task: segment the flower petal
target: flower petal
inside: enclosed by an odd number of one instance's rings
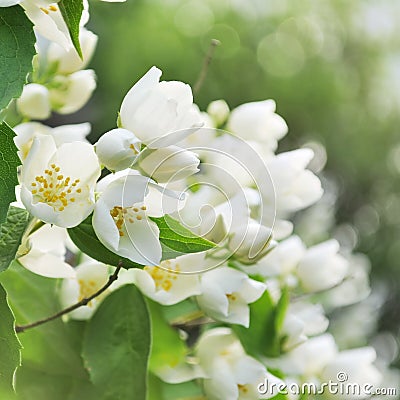
[[[120,113],[121,122],[123,127],[132,131],[131,127],[132,123],[131,119],[134,115],[134,111],[138,108],[147,92],[154,86],[158,83],[160,78],[162,74],[161,70],[153,66],[128,92],[124,98],[121,106]]]
[[[58,256],[54,255],[50,253],[45,253],[35,249],[32,249],[28,254],[18,259],[19,262],[27,269],[36,274],[47,277],[52,278],[72,278],[76,276],[75,269],[68,264],[63,261],[63,259]]]
[[[161,245],[159,241],[159,230],[157,225],[152,221],[146,218],[146,219],[132,223],[125,223],[125,227],[128,235],[121,237],[118,250],[119,254],[133,261],[142,265],[159,265],[161,259],[162,251]]]

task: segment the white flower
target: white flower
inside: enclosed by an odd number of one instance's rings
[[[264,149],[263,153],[267,154],[276,150],[277,146],[277,142],[287,134],[288,128],[286,123],[282,117],[275,113],[276,105],[272,99],[263,101],[247,103],[239,106],[231,111],[227,125],[227,129],[243,139],[255,141]]]
[[[160,217],[165,214],[169,214],[181,208],[184,199],[182,195],[168,190],[153,183],[150,179],[129,171],[122,171],[122,173],[109,176],[100,181],[98,189],[103,192],[96,203],[93,216],[93,227],[99,239],[105,247],[117,254],[143,265],[159,265],[162,252],[159,240],[159,230],[156,224],[148,217]]]
[[[246,354],[239,340],[233,335],[231,330],[227,328],[216,328],[205,332],[200,338],[196,347],[196,355],[199,359],[199,363],[206,375],[204,382],[204,388],[208,399],[213,400],[251,400],[261,398],[258,388],[259,384],[266,380],[273,381],[278,381],[278,379],[267,372],[265,367],[259,362]],[[272,394],[263,398],[271,398],[276,394]]]
[[[274,157],[268,162],[267,167],[273,182],[274,188],[268,186],[264,187],[270,190],[263,191],[264,200],[268,205],[273,197],[275,192],[276,199],[275,203],[278,214],[292,212],[305,208],[314,203],[321,197],[323,192],[320,180],[310,171],[306,169],[314,154],[312,150],[307,148],[303,148],[288,152],[281,153]]]
[[[239,138],[229,134],[224,134],[216,137],[210,144],[206,145],[208,151],[204,151],[206,162],[203,169],[209,179],[214,182],[230,196],[234,195],[244,187],[251,187],[258,186],[259,181],[263,180],[268,177],[266,167],[263,160],[260,156],[250,144]],[[198,135],[202,134],[201,130]]]
[[[90,132],[91,128],[89,123],[76,124],[68,125],[64,125],[53,128],[44,125],[38,122],[27,122],[16,126],[13,128],[17,135],[14,139],[14,141],[18,149],[18,154],[22,162],[27,157],[35,137],[39,135],[50,135],[54,140],[57,147],[59,147],[65,143],[70,143],[76,141],[80,141],[87,142],[85,138]]]
[[[158,149],[147,149],[143,151],[138,160],[138,164],[137,168],[146,175],[152,178],[158,182],[169,182],[184,179],[194,174],[199,171],[198,166],[200,161],[195,153],[176,146],[169,146]]]
[[[190,364],[182,361],[172,366],[168,364],[158,364],[152,368],[151,367],[151,372],[157,376],[164,382],[172,384],[182,383],[203,377],[204,375],[203,371],[195,364]]]
[[[100,161],[105,167],[111,171],[119,171],[128,168],[132,165],[140,151],[140,141],[133,133],[125,129],[118,128],[120,129],[114,129],[102,135],[95,145],[96,152]]]
[[[301,260],[297,268],[297,274],[304,290],[308,292],[315,292],[328,289],[340,283],[346,275],[348,268],[348,261],[338,253],[340,247],[337,241],[332,239],[309,248]]]
[[[201,289],[202,293],[197,299],[199,306],[211,317],[221,321],[238,324],[248,327],[250,322],[250,314],[248,304],[254,302],[261,297],[264,292],[266,287],[263,283],[250,279],[246,273],[227,267],[220,267],[213,270],[206,272],[201,275]]]
[[[50,42],[47,51],[47,63],[57,63],[57,73],[62,74],[70,74],[85,68],[91,59],[97,44],[97,35],[90,31],[82,27],[80,30],[79,38],[82,54],[82,60],[79,56],[75,48],[66,49],[55,42]]]
[[[0,5],[0,7],[7,7],[15,5],[20,3],[23,0],[1,0]]]
[[[369,282],[370,261],[367,257],[361,254],[356,254],[349,257],[349,267],[344,280],[338,285],[324,293],[322,297],[322,304],[328,309],[341,307],[356,303],[366,298],[370,294],[371,290]]]
[[[207,110],[208,115],[212,118],[216,125],[216,126],[220,126],[224,124],[228,117],[230,112],[229,107],[225,100],[215,100],[208,105]]]
[[[319,304],[313,304],[305,302],[296,302],[291,304],[290,304],[285,316],[285,318],[282,333],[285,338],[284,345],[284,349],[288,350],[305,341],[310,336],[321,334],[328,328],[329,320],[325,317],[323,307]]]
[[[327,333],[322,335],[313,337],[296,347],[294,349],[278,358],[268,360],[268,365],[278,368],[286,374],[297,376],[302,376],[305,381],[309,382],[320,375],[325,367],[336,357],[338,350],[334,339],[332,335]]]
[[[242,221],[242,225],[233,231],[229,240],[228,245],[233,254],[236,259],[245,264],[254,263],[264,256],[268,252],[273,248],[270,245],[272,235],[272,231],[268,228],[260,224],[253,220],[249,219],[248,221]]]
[[[204,253],[195,253],[181,256],[175,259],[162,261],[159,266],[145,266],[143,270],[139,269],[134,269],[134,283],[146,296],[159,303],[165,305],[170,305],[178,303],[191,296],[197,295],[201,294],[200,275],[189,273],[200,269],[200,267],[204,261]]]
[[[292,286],[297,284],[297,279],[293,278],[298,264],[306,251],[306,247],[298,236],[292,236],[281,242],[266,256],[259,261],[256,265],[245,268],[250,273],[259,274],[265,277],[281,277],[285,284]]]
[[[42,120],[49,118],[51,114],[50,94],[48,90],[45,86],[35,83],[31,83],[24,86],[21,96],[16,101],[18,111],[25,117],[33,119],[37,119]]]
[[[120,111],[120,121],[121,127],[131,131],[144,143],[151,148],[158,148],[167,146],[178,142],[202,126],[199,114],[193,107],[193,98],[190,86],[181,82],[174,81],[166,82],[159,82],[162,73],[157,67],[152,67],[129,91],[123,100]]]
[[[35,138],[30,151],[22,167],[21,174],[21,199],[25,207],[31,214],[45,222],[62,227],[72,227],[77,225],[90,214],[94,206],[94,186],[101,172],[98,160],[91,144],[81,142],[67,143],[57,148],[52,136],[42,135]]]
[[[28,252],[22,256],[18,258],[19,263],[32,272],[39,275],[52,278],[71,278],[75,277],[75,269],[64,261],[66,252],[65,243],[67,239],[66,230],[55,226],[51,226],[46,224],[29,236],[28,243],[20,245],[29,248]]]
[[[199,125],[203,126],[179,142],[179,146],[187,149],[195,151],[201,157],[207,154],[207,149],[209,145],[215,138],[218,132],[215,128],[215,124],[209,115],[205,112],[201,112],[199,108],[196,104],[193,104],[194,112],[199,115],[200,120]]]
[[[357,399],[363,399],[370,398],[371,393],[365,390],[368,383],[370,388],[377,387],[382,380],[382,376],[378,369],[372,364],[376,359],[376,351],[371,347],[363,347],[339,352],[333,360],[327,364],[322,372],[323,381],[327,382],[330,380],[334,382],[339,382],[350,385],[355,385],[362,390],[358,393],[339,393],[339,398],[352,400]]]
[[[49,90],[52,107],[54,110],[61,114],[69,114],[77,111],[85,105],[90,98],[96,86],[96,78],[93,70],[81,70],[67,76],[63,76],[59,75],[55,77],[54,81],[56,85]]]
[[[243,190],[233,197],[221,203],[221,199],[220,194],[208,186],[203,186],[195,193],[190,193],[187,205],[180,213],[180,216],[187,226],[200,235],[205,236],[210,240],[216,243],[220,242],[227,238],[229,233],[233,233],[240,228],[244,220],[247,221],[250,215],[249,202],[246,191]]]
[[[75,269],[76,273],[76,277],[64,280],[61,287],[60,294],[61,305],[64,307],[70,306],[84,299],[89,297],[103,287],[107,282],[109,278],[109,267],[93,260],[89,260],[79,265]],[[86,306],[82,306],[68,314],[72,319],[85,320],[90,318],[100,303],[107,295],[111,289],[110,287],[106,292],[90,301]]]
[[[51,41],[55,42],[67,50],[72,48],[73,46],[67,26],[62,16],[58,5],[58,1],[48,0],[25,0],[20,3],[28,17],[33,23],[35,32],[41,35]],[[87,23],[89,17],[88,10],[88,5],[87,1],[83,1],[84,9],[80,22],[81,27]]]

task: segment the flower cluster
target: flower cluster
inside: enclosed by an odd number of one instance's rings
[[[323,195],[321,181],[308,167],[314,152],[306,147],[276,154],[278,143],[288,132],[288,125],[277,112],[274,100],[250,102],[231,110],[224,100],[213,101],[204,113],[194,104],[191,86],[178,81],[160,81],[162,72],[154,66],[133,85],[122,100],[116,127],[102,135],[94,145],[84,139],[91,129],[89,124],[67,125],[51,128],[36,121],[48,119],[53,111],[63,114],[73,113],[85,105],[96,86],[94,72],[85,69],[96,46],[97,36],[84,28],[87,18],[85,12],[81,20],[81,59],[60,30],[50,31],[59,12],[57,5],[35,0],[25,0],[22,5],[36,26],[38,37],[35,70],[16,103],[17,109],[24,122],[14,127],[16,144],[22,165],[19,172],[18,205],[26,209],[35,219],[24,236],[18,255],[20,264],[35,273],[51,278],[63,278],[60,293],[61,303],[66,307],[89,297],[105,285],[117,265],[107,265],[88,256],[69,239],[66,229],[76,227],[86,220],[91,223],[97,239],[106,250],[138,266],[121,272],[118,280],[99,296],[68,315],[74,319],[88,320],[107,296],[122,285],[133,284],[165,314],[173,307],[179,314],[178,322],[165,317],[175,328],[180,341],[188,340],[184,357],[151,365],[151,372],[163,381],[174,384],[195,379],[209,400],[272,398],[278,393],[262,394],[259,389],[261,382],[324,382],[337,379],[339,372],[345,371],[351,382],[379,385],[388,373],[388,365],[376,364],[377,354],[372,347],[345,349],[334,329],[328,331],[330,318],[338,308],[363,301],[369,296],[368,269],[358,257],[345,253],[335,238],[308,246],[294,231],[293,215],[316,203]],[[161,239],[161,229],[156,220],[168,221],[168,215],[192,236],[213,242],[215,246],[205,251],[173,253]],[[194,334],[187,329],[189,322],[198,328]]]

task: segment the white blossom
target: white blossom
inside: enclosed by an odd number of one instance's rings
[[[91,260],[90,260],[78,265],[75,269],[77,275],[72,278],[63,280],[60,292],[60,299],[63,307],[68,307],[86,298],[88,298],[104,286],[108,282],[110,268],[104,264]],[[87,305],[80,307],[68,314],[72,319],[83,320],[89,319],[103,299],[107,296],[111,289],[110,287],[106,292],[90,301]]]
[[[217,100],[213,101],[208,105],[207,110],[208,115],[209,115],[217,126],[222,126],[220,125],[224,124],[228,117],[230,112],[229,107],[225,100],[220,99],[222,100]]]
[[[367,384],[371,388],[377,388],[382,379],[382,376],[378,369],[372,364],[376,359],[376,351],[371,347],[363,347],[339,352],[333,360],[326,365],[321,374],[323,381],[327,382],[330,380],[334,382],[339,382],[350,385],[357,385],[361,392],[339,393],[337,398],[350,400],[359,399],[363,399],[370,398],[371,393],[366,388]]]
[[[18,111],[25,117],[32,119],[44,120],[50,117],[51,113],[50,95],[48,90],[45,86],[35,83],[31,83],[24,86],[21,96],[16,101]]]
[[[284,344],[283,345],[284,349],[288,350],[305,341],[306,341],[309,336],[313,336],[324,333],[328,326],[329,321],[324,314],[323,307],[319,304],[313,304],[306,302],[299,302],[301,301],[290,304],[285,316],[284,325],[283,323],[282,333],[285,338]]]
[[[18,262],[33,273],[47,277],[54,278],[71,278],[75,277],[75,269],[65,262],[65,258],[66,250],[65,243],[67,239],[67,235],[65,230],[56,226],[51,226],[46,224],[28,237],[28,243],[22,243],[20,247],[26,248],[22,255],[18,258]]]
[[[173,81],[166,82],[166,81],[159,82],[162,73],[157,67],[152,67],[129,91],[123,100],[120,111],[120,121],[121,127],[131,131],[144,143],[151,148],[159,148],[174,144],[178,142],[202,126],[201,119],[198,112],[193,108],[193,98],[190,86],[181,82]]]
[[[85,138],[90,132],[91,128],[89,123],[74,124],[68,125],[63,125],[53,128],[42,124],[38,122],[28,122],[17,125],[13,129],[17,134],[14,141],[18,149],[18,154],[21,160],[24,161],[28,155],[34,139],[39,135],[49,135],[53,138],[56,145],[58,147],[65,143],[70,143],[76,141],[88,142]]]
[[[102,192],[95,206],[93,217],[93,227],[99,239],[105,247],[117,254],[143,265],[159,265],[162,253],[159,238],[159,230],[156,223],[148,217],[159,217],[176,211],[183,206],[184,199],[180,193],[175,193],[153,183],[150,179],[129,171],[122,171],[122,173],[109,176],[99,182],[98,190]]]
[[[334,360],[338,352],[338,350],[334,339],[332,335],[328,333],[310,338],[290,351],[278,358],[267,360],[268,365],[281,369],[286,374],[293,376],[300,376],[307,382],[313,381],[320,376],[323,370],[330,362]]]
[[[248,221],[242,221],[242,225],[232,232],[228,245],[235,258],[245,264],[248,264],[256,262],[272,249],[271,245],[272,231],[268,228],[260,224],[253,220],[249,219]]]
[[[311,149],[303,148],[292,151],[281,153],[269,160],[267,167],[272,179],[274,187],[265,186],[268,190],[262,192],[265,202],[269,204],[275,194],[275,204],[278,215],[297,211],[307,207],[319,200],[323,193],[320,180],[310,171],[306,169],[314,154]]]
[[[140,152],[140,141],[133,133],[125,129],[120,128],[114,129],[103,134],[95,145],[95,149],[100,161],[105,167],[111,171],[120,171],[131,166]]]
[[[200,269],[204,261],[204,253],[194,253],[181,256],[174,259],[162,261],[159,266],[145,266],[143,270],[139,269],[134,269],[134,283],[146,296],[159,303],[165,305],[169,305],[178,303],[189,297],[201,294],[200,276],[194,272]]]
[[[198,304],[209,316],[218,320],[231,323],[238,324],[248,327],[250,322],[250,313],[248,304],[254,302],[261,297],[265,290],[266,286],[262,283],[249,278],[248,275],[240,271],[227,267],[220,267],[206,272],[201,275],[201,295],[197,297]]]
[[[54,110],[61,114],[69,114],[77,111],[85,105],[90,98],[96,86],[96,78],[93,70],[81,70],[66,76],[57,75],[54,79],[55,86],[49,89],[51,103]]]
[[[33,139],[32,147],[21,169],[21,199],[25,207],[31,214],[45,222],[62,227],[72,227],[77,225],[90,214],[94,206],[94,186],[100,175],[100,168],[98,160],[91,144],[80,142],[66,143],[57,148],[53,138],[48,135],[41,135]]]
[[[278,277],[285,285],[289,285],[290,287],[297,286],[298,282],[298,278],[296,276],[296,269],[299,263],[306,251],[306,247],[298,236],[292,236],[280,242],[270,253],[260,260],[253,266],[245,267],[247,272],[257,274],[267,278]]]
[[[282,117],[275,113],[276,105],[273,100],[266,100],[264,101],[254,102],[243,104],[231,111],[227,125],[227,129],[243,139],[254,141],[260,145],[262,150],[262,154],[267,155],[277,149],[277,142],[287,134],[288,128],[286,123]]]
[[[208,399],[213,400],[248,400],[257,399],[261,397],[258,389],[258,385],[266,380],[275,382],[280,381],[275,377],[267,372],[266,368],[259,362],[246,354],[239,340],[235,337],[230,329],[226,328],[216,328],[205,332],[200,338],[196,347],[196,355],[199,359],[199,363],[206,375],[203,385]],[[271,394],[261,398],[271,398],[276,394]]]
[[[90,31],[81,27],[79,35],[79,40],[82,53],[82,57],[81,59],[74,47],[66,49],[55,42],[51,41],[47,49],[46,57],[49,64],[53,63],[57,63],[57,74],[70,74],[85,68],[91,59],[97,44],[97,35]]]
[[[308,292],[315,292],[328,289],[340,283],[346,275],[348,268],[348,261],[342,256],[338,252],[340,248],[339,244],[336,240],[332,239],[309,248],[301,259],[297,268],[297,274],[304,290]]]
[[[169,146],[158,149],[147,149],[140,155],[137,168],[146,175],[161,183],[179,180],[189,177],[199,171],[199,165],[200,161],[195,153],[176,146]]]
[[[369,281],[370,262],[367,257],[361,254],[354,254],[349,257],[348,264],[348,269],[345,278],[340,284],[325,292],[322,297],[321,301],[325,308],[330,309],[341,307],[354,304],[366,298],[371,292]]]
[[[20,3],[24,9],[29,19],[33,22],[34,26],[35,32],[50,40],[55,42],[66,49],[69,49],[73,47],[67,26],[61,14],[57,1],[47,0],[25,0]],[[81,20],[81,25],[84,25],[88,17],[87,13],[85,12],[85,16]]]

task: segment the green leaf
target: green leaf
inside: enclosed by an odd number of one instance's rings
[[[80,22],[84,8],[83,4],[83,0],[61,0],[58,4],[62,15],[65,22],[69,31],[72,42],[79,56],[82,58],[82,53],[80,44],[79,40],[80,26]]]
[[[14,375],[16,370],[21,365],[21,352],[20,354],[21,345],[16,335],[14,327],[15,319],[13,314],[8,304],[6,291],[1,284],[0,287],[0,317],[1,315],[0,331],[0,388],[5,388],[5,390],[13,388]]]
[[[61,318],[31,329],[19,335],[22,346],[22,365],[17,371],[16,390],[19,395],[17,400],[55,400],[75,400],[79,398],[94,400],[98,399],[95,389],[89,380],[89,376],[83,365],[80,353],[85,324],[72,321],[65,324]],[[32,273],[24,268],[17,262],[13,262],[9,269],[0,275],[0,280],[8,292],[10,303],[18,324],[26,324],[51,315],[61,309],[58,299],[58,292],[59,280],[46,278]],[[6,396],[4,400],[10,400]]]
[[[0,272],[6,270],[14,259],[20,245],[24,233],[31,219],[29,214],[26,210],[16,207],[10,206],[7,215],[6,221],[1,225],[0,236]]]
[[[180,255],[190,253],[194,253],[208,250],[216,246],[215,244],[205,239],[194,234],[189,230],[181,225],[179,222],[168,215],[159,218],[151,217],[150,219],[156,223],[160,231],[160,241],[163,246],[163,259],[174,258]]]
[[[247,352],[251,355],[255,357],[262,355],[269,357],[275,357],[280,355],[280,334],[289,301],[289,296],[287,290],[284,290],[276,306],[267,290],[260,299],[250,305],[250,324],[249,328],[242,327],[234,324],[233,329],[238,336]]]
[[[197,381],[189,381],[177,384],[169,384],[164,382],[156,376],[150,373],[149,376],[149,381],[148,400],[204,400],[206,399],[201,389],[200,385],[195,382]]]
[[[163,393],[165,397],[165,400],[207,400],[199,384],[194,381],[188,381],[178,384],[170,384],[164,383],[163,388]]]
[[[145,400],[147,388],[147,366],[150,349],[150,319],[146,304],[141,294],[134,285],[125,285],[108,296],[101,304],[88,324],[84,339],[82,355],[90,374],[92,382],[102,393],[99,399],[104,400],[132,399],[139,400]]]
[[[263,352],[264,347],[273,340],[274,328],[273,315],[274,317],[274,303],[268,291],[265,291],[262,297],[250,305],[250,324],[249,328],[237,325],[233,325],[233,329],[238,336],[247,352],[252,356],[256,356]]]
[[[92,226],[92,216],[90,216],[76,227],[68,229],[69,236],[74,243],[82,252],[99,261],[108,265],[117,266],[121,260],[122,266],[127,269],[132,268],[143,268],[143,266],[133,262],[128,259],[120,257],[104,247],[97,237]]]
[[[288,306],[289,306],[290,298],[289,292],[287,288],[284,288],[275,310],[275,327],[276,331],[280,333],[282,329],[286,314]]]
[[[69,373],[76,377],[84,377],[85,373],[81,365],[80,355],[74,351],[76,343],[73,339],[74,335],[61,318],[28,330],[19,336],[23,346],[23,367],[29,364],[40,370],[62,375]],[[0,275],[0,281],[8,292],[10,303],[15,315],[18,324],[30,323],[49,316],[61,310],[58,297],[59,280],[46,278],[35,274],[27,270],[15,260],[10,267]]]
[[[148,380],[148,387],[147,400],[166,400],[163,391],[164,382],[152,373],[149,373]]]
[[[4,122],[0,124],[0,194],[1,192],[0,201],[0,226],[6,218],[9,205],[12,201],[15,201],[15,187],[18,183],[17,172],[17,167],[21,164],[17,154],[17,149],[14,143],[13,139],[15,135],[14,131]],[[0,86],[1,84],[1,77],[0,79]],[[4,10],[1,7],[0,10]],[[0,54],[0,60],[1,58],[1,52]],[[3,41],[3,36],[1,42]]]
[[[153,335],[152,340],[151,353],[149,365],[151,371],[155,372],[164,366],[167,367],[174,367],[180,363],[185,361],[185,356],[187,355],[188,351],[186,344],[180,337],[176,329],[172,328],[164,317],[162,306],[149,300],[147,302],[151,317]]]
[[[33,24],[27,17],[22,7],[18,5],[11,7],[0,7],[0,35],[1,39],[0,44],[0,110],[4,109],[8,105],[12,98],[18,98],[22,91],[23,85],[25,84],[28,73],[32,71],[32,60],[35,53],[34,45],[36,40],[33,29]]]
[[[192,299],[187,299],[177,303],[163,308],[163,314],[167,321],[171,324],[183,324],[189,321],[193,321],[195,319],[200,318],[205,315],[202,310],[198,307],[197,302]]]

